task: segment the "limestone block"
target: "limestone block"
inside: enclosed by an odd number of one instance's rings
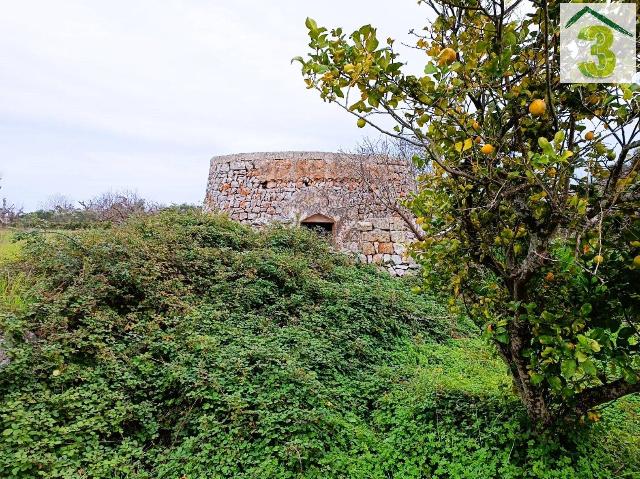
[[[404,245],[396,243],[395,242],[393,246],[394,252],[398,255],[402,255],[406,252],[406,248]]]
[[[389,230],[390,228],[390,223],[389,219],[385,218],[375,218],[371,220],[374,229],[383,230]]]
[[[393,255],[391,259],[395,265],[401,265],[403,262],[403,260],[401,256],[396,254],[397,255]]]
[[[395,230],[397,231],[391,231],[390,233],[391,241],[395,243],[402,243],[406,241],[407,241],[407,233],[404,231],[399,231]]]
[[[371,231],[362,233],[362,239],[366,241],[377,242],[383,243],[390,242],[390,237],[389,232],[382,231],[376,230]]]
[[[373,228],[373,224],[370,222],[365,221],[361,221],[357,223],[357,226],[360,231],[371,231]]]
[[[400,231],[406,231],[407,227],[403,219],[398,218],[394,218],[390,220],[390,229]]]
[[[393,244],[391,243],[380,243],[378,246],[378,252],[384,254],[393,254],[394,252]]]

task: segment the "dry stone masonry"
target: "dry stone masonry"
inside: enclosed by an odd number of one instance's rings
[[[389,207],[389,198],[408,195],[415,184],[407,162],[380,157],[311,152],[281,152],[277,153],[253,153],[212,157],[205,202],[205,210],[227,212],[232,219],[258,227],[274,222],[306,226],[327,234],[339,250],[356,253],[362,262],[382,264],[394,275],[402,275],[417,266],[406,256],[406,246],[414,238],[405,221]]]

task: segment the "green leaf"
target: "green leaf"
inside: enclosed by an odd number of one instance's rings
[[[545,154],[550,155],[555,155],[555,151],[554,151],[552,146],[549,141],[545,138],[541,136],[538,140],[538,144]]]
[[[505,45],[510,46],[515,45],[517,42],[517,37],[515,33],[511,31],[510,31],[505,34],[504,39]]]
[[[367,38],[366,47],[367,51],[372,52],[373,52],[377,49],[379,45],[379,41],[378,40],[375,36],[375,34],[371,34],[373,35],[370,35],[368,39]]]
[[[624,100],[628,101],[632,99],[633,97],[633,93],[630,89],[626,88],[628,89],[624,89],[623,98]]]
[[[567,379],[571,379],[575,374],[577,368],[577,364],[575,360],[571,359],[567,359],[562,361],[561,366],[561,370],[562,376]]]
[[[577,351],[576,354],[576,358],[580,364],[588,360],[588,356],[583,352],[581,351]]]
[[[547,379],[551,387],[554,391],[560,391],[562,388],[562,381],[559,377],[555,376],[553,376]]]
[[[307,17],[305,21],[305,26],[310,30],[317,30],[318,28],[316,21],[309,17]]]
[[[425,66],[424,73],[428,75],[436,73],[438,71],[436,67],[433,63],[430,62]]]
[[[583,304],[580,310],[581,315],[584,316],[588,316],[592,311],[592,306],[590,303],[586,303],[584,304]]]
[[[623,376],[624,380],[630,384],[635,384],[637,383],[639,379],[638,377],[638,373],[637,373],[631,369],[627,368],[626,367],[623,371]]]
[[[586,374],[590,376],[596,376],[597,374],[597,369],[594,363],[589,359],[587,360],[581,364],[581,367],[585,373]]]
[[[530,378],[531,384],[535,386],[540,384],[544,379],[544,377],[542,374],[538,373],[535,373],[531,374],[531,380]]]

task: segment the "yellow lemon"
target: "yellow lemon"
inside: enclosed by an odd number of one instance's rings
[[[357,122],[357,126],[360,128],[364,128],[366,125],[367,124],[365,119],[361,118],[359,118]]]
[[[546,111],[547,106],[545,101],[540,99],[536,99],[530,104],[529,108],[529,112],[534,116],[543,116]]]
[[[588,141],[592,141],[595,137],[595,135],[593,131],[590,131],[585,134],[585,139]]]
[[[593,258],[594,263],[598,264],[598,265],[602,263],[604,260],[603,256],[602,255],[598,255]]]
[[[489,144],[485,144],[481,149],[481,152],[486,155],[490,155],[494,153],[495,151],[495,149],[493,145]]]

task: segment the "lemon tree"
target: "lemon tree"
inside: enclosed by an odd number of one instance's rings
[[[532,420],[544,426],[563,419],[598,421],[598,406],[639,390],[640,248],[640,133],[639,116],[640,86],[559,83],[559,1],[422,0],[419,7],[430,10],[431,23],[413,31],[415,47],[425,53],[420,75],[406,73],[394,39],[385,37],[369,24],[347,35],[341,28],[327,29],[308,18],[309,50],[305,57],[298,57],[307,87],[356,117],[358,123],[416,146],[424,153],[413,158],[422,173],[418,191],[409,204],[426,236],[412,248],[423,267],[426,287],[443,289],[449,294],[451,307],[467,313],[481,326],[511,370],[514,385]]]

